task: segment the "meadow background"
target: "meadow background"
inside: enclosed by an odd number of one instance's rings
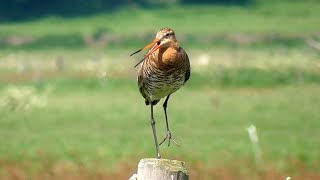
[[[320,2],[316,0],[231,0],[195,1],[191,0],[159,1],[146,0],[132,1],[112,1],[94,0],[89,2],[83,0],[39,2],[35,0],[8,1],[0,0],[0,179],[128,179],[136,171],[139,160],[146,157],[156,157],[149,117],[150,109],[144,105],[144,101],[138,91],[136,80],[137,68],[133,68],[143,55],[128,56],[133,52],[152,41],[157,31],[164,26],[174,28],[178,40],[190,57],[192,72],[190,81],[180,90],[173,95],[167,107],[172,134],[182,147],[162,145],[160,149],[164,158],[179,159],[187,163],[191,179],[287,179],[320,179],[320,17]],[[166,134],[164,115],[161,104],[155,108],[158,136],[161,140]],[[255,156],[247,129],[252,124],[256,126],[261,154],[260,158]]]

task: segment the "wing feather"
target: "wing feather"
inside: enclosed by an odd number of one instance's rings
[[[186,52],[181,48],[185,56],[186,70],[185,78],[184,82],[187,82],[189,80],[191,72],[191,70],[189,58]]]

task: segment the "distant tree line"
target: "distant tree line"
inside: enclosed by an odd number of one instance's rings
[[[0,0],[0,20],[5,21],[23,20],[42,17],[43,16],[53,15],[66,17],[71,16],[78,16],[96,13],[101,12],[106,12],[111,11],[123,6],[153,7],[161,7],[166,6],[172,4],[215,4],[238,5],[243,5],[252,3],[255,0]]]

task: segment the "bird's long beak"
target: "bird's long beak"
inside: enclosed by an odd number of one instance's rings
[[[156,39],[154,43],[153,41],[153,46],[149,52],[145,55],[145,59],[147,57],[158,49],[159,49],[161,45],[160,44],[161,42],[160,41]]]
[[[160,44],[160,41],[156,38],[154,41],[147,45],[145,47],[138,50],[131,54],[130,56],[132,56],[137,53],[138,53],[143,50],[147,49],[153,46],[154,48],[154,45],[158,43],[159,42]],[[149,52],[148,55],[150,54]]]
[[[142,48],[135,52],[130,55],[131,56],[141,51],[149,48],[152,47],[150,51],[146,54],[142,60],[137,63],[134,67],[136,67],[138,65],[151,54],[156,51],[156,50],[160,48],[161,44],[160,46],[160,40],[159,40],[156,38],[155,40],[143,48]]]

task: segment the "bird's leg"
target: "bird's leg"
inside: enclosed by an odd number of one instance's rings
[[[159,147],[156,133],[155,122],[153,112],[153,106],[151,102],[151,124],[153,132],[153,134],[155,142],[157,154],[157,158],[160,159],[161,157],[159,150]]]
[[[168,146],[170,146],[170,141],[172,140],[177,146],[181,146],[172,138],[171,130],[170,132],[168,121],[167,114],[167,105],[170,95],[168,95],[163,105],[163,109],[164,108],[166,123],[167,133],[166,137],[163,140],[159,145],[159,146],[163,143],[168,139],[169,143],[168,141]]]

